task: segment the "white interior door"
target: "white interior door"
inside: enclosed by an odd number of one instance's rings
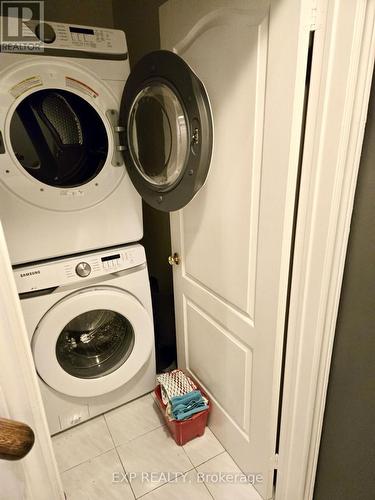
[[[301,2],[297,0],[270,1],[252,0],[171,0],[160,8],[161,46],[180,55],[191,67],[205,86],[212,106],[214,133],[213,157],[207,182],[188,206],[171,215],[172,249],[181,256],[181,264],[174,267],[174,282],[179,366],[187,369],[207,390],[215,404],[209,425],[244,472],[262,474],[264,480],[254,485],[265,499],[272,497],[272,487],[285,313],[297,166],[296,144],[292,141],[293,116],[301,115],[302,103],[296,112],[295,101],[296,87],[298,35]]]
[[[33,429],[35,436],[34,446],[25,458],[16,462],[11,462],[0,460],[0,499],[25,500],[64,500],[64,495],[48,429],[46,418],[26,329],[2,226],[0,221],[0,343],[0,416],[25,423]]]

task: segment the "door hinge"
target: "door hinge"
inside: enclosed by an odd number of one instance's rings
[[[123,166],[123,161],[122,152],[127,148],[121,144],[121,140],[120,133],[124,132],[125,128],[119,125],[119,113],[115,110],[111,109],[106,111],[106,115],[111,125],[113,131],[114,145],[112,159],[111,161],[113,166]]]
[[[275,453],[272,460],[273,462],[273,469],[277,470],[278,469],[279,459],[279,454],[277,453]]]
[[[310,22],[310,31],[316,31],[317,27],[318,9],[316,4],[314,5],[313,5],[311,9]]]

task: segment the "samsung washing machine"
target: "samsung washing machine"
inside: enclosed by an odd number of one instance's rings
[[[30,266],[17,266],[14,273],[23,311],[51,434],[58,432],[151,391],[155,384],[155,354],[151,299],[144,249],[139,244],[98,252],[94,252]]]
[[[146,55],[130,73],[125,35],[123,31],[51,22],[38,24],[31,21],[27,24],[39,42],[39,52],[17,53],[17,47],[10,53],[2,52],[0,61],[0,213],[13,265],[30,262],[138,241],[142,236],[141,196],[153,207],[166,211],[178,210],[187,204],[202,186],[208,173],[213,139],[210,105],[203,85],[184,60],[171,51],[157,51]]]

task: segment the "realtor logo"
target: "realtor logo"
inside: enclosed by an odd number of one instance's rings
[[[24,1],[10,0],[0,1],[1,9],[0,44],[1,52],[43,52],[43,45],[40,39],[43,39],[44,19],[44,1],[36,1],[24,0]],[[38,36],[34,33],[38,29]]]

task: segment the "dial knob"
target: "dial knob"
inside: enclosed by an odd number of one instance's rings
[[[36,26],[35,31],[35,33],[38,38],[43,42],[47,44],[53,43],[56,38],[56,35],[54,30],[52,26],[47,23],[40,23]]]
[[[87,277],[91,272],[91,266],[86,262],[82,262],[78,264],[75,269],[77,275],[81,277]]]

